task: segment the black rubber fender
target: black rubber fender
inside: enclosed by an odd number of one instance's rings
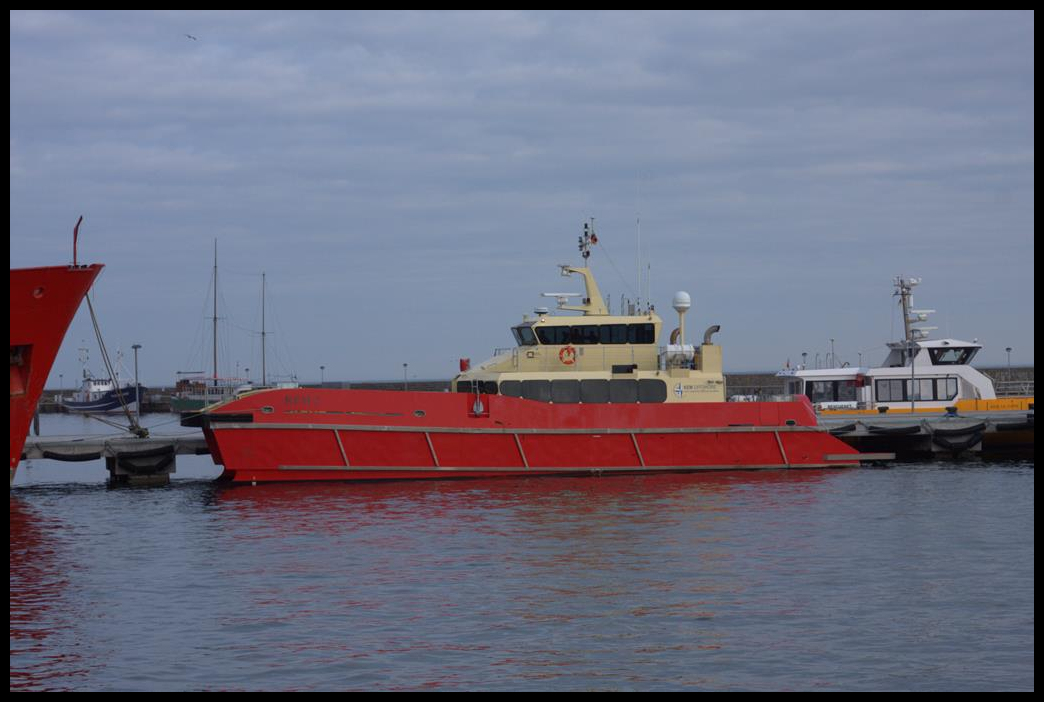
[[[102,452],[67,454],[44,450],[43,457],[47,459],[70,462],[82,462],[96,460],[102,458]]]
[[[982,433],[986,426],[985,422],[977,424],[958,428],[942,427],[931,426],[933,436],[960,436],[971,433]]]
[[[984,434],[980,431],[972,434],[963,439],[951,439],[944,436],[933,436],[933,442],[940,446],[953,451],[958,452],[966,450],[981,442]]]
[[[908,435],[922,432],[920,424],[913,425],[892,427],[876,426],[868,426],[867,429],[870,433],[876,434],[895,435]]]

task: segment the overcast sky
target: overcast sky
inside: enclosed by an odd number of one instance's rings
[[[883,361],[885,342],[902,334],[891,281],[898,274],[922,277],[915,305],[936,309],[934,337],[978,338],[986,346],[976,365],[994,365],[1034,363],[1034,14],[1030,12],[884,13],[74,12],[11,12],[11,266],[55,265],[71,261],[72,228],[81,214],[80,261],[105,263],[93,299],[110,352],[139,342],[142,382],[172,385],[176,371],[210,368],[204,344],[214,240],[219,240],[222,372],[260,375],[260,273],[268,273],[269,376],[335,380],[402,378],[450,378],[463,355],[477,362],[513,342],[508,328],[545,301],[540,292],[581,289],[579,281],[561,279],[556,264],[579,263],[575,242],[584,220],[594,217],[600,240],[590,260],[615,312],[621,295],[636,297],[637,220],[652,298],[669,331],[677,322],[669,301],[677,289],[691,293],[690,339],[717,323],[727,371],[770,370],[830,351],[852,364]],[[84,304],[53,367],[51,386],[79,377],[78,346],[89,346],[94,373],[102,371]]]

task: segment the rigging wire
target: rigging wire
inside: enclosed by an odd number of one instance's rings
[[[130,424],[127,428],[106,420],[89,414],[87,415],[115,427],[124,429],[142,438],[148,437],[148,430],[141,427],[130,411],[125,399],[117,377],[105,346],[97,317],[91,301],[91,295],[86,296],[93,327],[98,341],[102,359],[111,381],[116,389],[117,398]],[[135,384],[135,396],[140,403],[139,388]]]

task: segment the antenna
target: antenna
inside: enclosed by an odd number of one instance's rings
[[[646,304],[647,310],[652,310],[653,306],[651,302],[651,263],[647,262],[646,287]]]
[[[542,297],[555,298],[559,307],[561,307],[569,302],[569,298],[577,297],[576,298],[582,297],[582,293],[546,292],[541,294]]]
[[[925,309],[918,310],[912,309],[913,301],[912,291],[914,287],[920,284],[923,279],[911,277],[907,278],[901,275],[893,279],[896,290],[895,295],[900,297],[904,327],[905,339],[908,343],[927,338],[929,331],[939,328],[930,326],[926,327],[914,327],[913,324],[925,322],[935,310]]]
[[[641,218],[640,214],[641,198],[640,186],[641,184],[640,174],[637,176],[636,191],[636,228],[637,250],[636,259],[637,281],[636,294],[640,297],[642,290],[641,279],[642,275],[641,266]],[[640,307],[640,298],[637,303]]]
[[[266,359],[265,338],[266,334],[265,325],[265,292],[266,275],[264,271],[262,273],[262,318],[261,343],[262,375],[262,386],[267,385],[266,378]]]

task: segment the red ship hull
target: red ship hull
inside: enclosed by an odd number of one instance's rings
[[[96,264],[87,266],[60,266],[10,270],[10,339],[11,355],[10,378],[10,468],[12,477],[20,458],[34,412],[65,334],[83,298],[103,266]]]
[[[849,447],[818,426],[808,399],[784,403],[551,404],[510,397],[481,395],[482,407],[476,413],[475,394],[313,389],[259,391],[209,409],[199,419],[216,464],[224,465],[223,479],[237,482],[336,480],[385,480],[591,474],[846,467],[860,464]]]

